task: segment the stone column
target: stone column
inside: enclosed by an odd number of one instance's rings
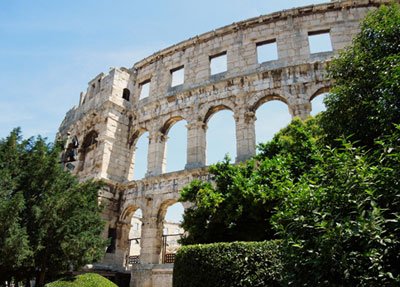
[[[244,161],[249,159],[256,154],[256,150],[255,123],[256,118],[254,112],[245,112],[234,115],[236,126],[236,137],[237,153],[236,162]]]
[[[128,181],[132,181],[134,178],[134,174],[135,160],[135,156],[137,148],[136,146],[132,146],[130,152],[130,163],[126,172],[126,178]]]
[[[157,131],[149,135],[148,159],[148,168],[147,172],[145,176],[148,177],[157,175],[161,174],[165,172],[166,164],[166,142],[168,137],[162,133]]]
[[[185,126],[188,128],[187,137],[188,135],[187,148],[187,162],[184,169],[190,169],[195,168],[202,167],[206,165],[206,150],[207,146],[206,137],[206,133],[207,127],[205,123],[201,121],[196,122]]]
[[[163,221],[158,219],[156,210],[153,210],[153,201],[148,201],[148,204],[145,210],[142,210],[143,214],[140,246],[141,244],[140,260],[140,264],[136,264],[132,266],[132,269],[130,285],[132,287],[152,287],[153,285],[152,278],[153,268],[160,263],[160,258],[162,245],[162,241]]]
[[[289,106],[289,110],[292,116],[292,118],[297,117],[295,116],[302,118],[300,119],[304,120],[310,115],[311,107],[311,103],[309,102],[304,102],[302,103],[297,103]]]
[[[159,264],[162,245],[162,239],[163,223],[155,216],[149,216],[151,217],[144,216],[142,220],[143,223],[141,233],[141,249],[140,260],[141,264]]]

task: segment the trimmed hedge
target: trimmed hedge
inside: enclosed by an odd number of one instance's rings
[[[282,263],[280,259],[280,243],[277,239],[273,241],[255,242],[239,242],[184,246],[178,250],[175,260],[173,274],[173,287],[185,287],[189,286],[194,287],[241,287],[245,286],[260,287],[265,287],[280,286]]]
[[[118,286],[106,278],[100,275],[93,273],[85,273],[87,274],[83,274],[67,278],[63,278],[53,282],[46,284],[45,287],[97,287],[95,286],[104,287],[118,287]]]

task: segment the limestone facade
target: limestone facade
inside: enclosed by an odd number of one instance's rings
[[[104,236],[114,236],[116,249],[106,254],[103,264],[116,267],[125,265],[132,214],[139,208],[143,214],[141,221],[140,264],[133,269],[131,286],[155,286],[171,275],[170,267],[160,265],[160,258],[164,216],[168,207],[177,201],[180,190],[194,179],[210,180],[205,168],[207,143],[206,138],[208,120],[215,113],[224,109],[233,111],[236,125],[236,138],[237,162],[244,161],[255,154],[255,112],[264,102],[278,100],[287,104],[290,115],[306,118],[312,109],[311,100],[322,93],[329,91],[332,81],[325,77],[326,68],[332,56],[351,43],[351,39],[359,30],[359,24],[368,12],[389,0],[367,0],[349,1],[345,0],[287,10],[238,22],[192,38],[160,51],[134,64],[132,68],[112,68],[107,75],[103,72],[90,81],[87,91],[81,94],[79,105],[68,111],[60,127],[58,138],[68,138],[66,153],[70,152],[70,143],[75,136],[79,143],[72,173],[76,174],[83,180],[94,177],[105,180],[108,186],[100,193],[100,199],[108,204],[103,216],[108,223]],[[170,128],[181,119],[187,121],[187,161],[185,170],[165,174],[166,144]],[[136,143],[145,132],[149,132],[148,168],[145,179],[133,181]],[[319,34],[329,34],[332,51],[311,53],[309,37]],[[258,46],[275,42],[278,59],[261,63],[257,59]],[[217,56],[226,56],[226,72],[211,74],[210,64]],[[183,84],[172,86],[172,78],[176,71],[183,70]],[[143,98],[144,91],[149,87],[149,95]]]

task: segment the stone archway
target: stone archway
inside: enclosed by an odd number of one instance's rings
[[[161,205],[169,200],[177,200],[180,190],[194,179],[207,179],[207,172],[205,168],[206,136],[207,123],[211,115],[221,109],[228,109],[234,112],[236,137],[237,161],[243,161],[255,154],[255,133],[254,128],[255,112],[262,103],[270,99],[280,100],[286,103],[292,116],[298,116],[304,119],[309,115],[313,98],[332,85],[332,81],[325,76],[331,57],[348,44],[359,29],[359,23],[368,11],[390,0],[371,1],[338,1],[287,10],[242,21],[192,38],[162,50],[134,64],[133,69],[113,68],[109,75],[101,74],[92,80],[99,84],[94,93],[90,84],[87,94],[83,93],[79,106],[69,111],[60,127],[58,139],[67,137],[67,133],[77,135],[79,142],[85,142],[84,137],[88,131],[97,131],[96,142],[79,151],[77,157],[85,158],[82,165],[73,172],[83,180],[93,177],[104,179],[110,187],[108,191],[100,195],[101,200],[109,203],[104,213],[104,217],[112,228],[120,228],[122,234],[126,223],[118,219],[131,202],[135,202],[143,211],[143,237],[140,269],[138,282],[132,282],[131,286],[157,286],[157,280],[152,280],[159,263],[161,230],[159,213]],[[187,162],[184,170],[163,174],[164,149],[167,133],[175,121],[181,118],[187,119]],[[148,167],[146,177],[133,182],[129,172],[135,163],[133,148],[144,131],[149,131]],[[319,31],[329,31],[333,51],[313,54],[309,48],[308,36]],[[257,45],[273,40],[277,43],[278,59],[263,63],[257,63]],[[210,57],[226,54],[227,68],[222,74],[210,75]],[[184,81],[179,86],[171,87],[171,72],[178,67],[184,67]],[[149,96],[141,100],[140,95],[142,86],[150,81],[152,82]],[[123,89],[129,87],[130,92],[129,101],[122,99]],[[92,154],[88,160],[88,152]]]

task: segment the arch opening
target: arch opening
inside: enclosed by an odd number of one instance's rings
[[[181,246],[178,242],[182,236],[184,231],[181,226],[181,223],[183,219],[184,208],[181,202],[177,202],[174,200],[168,200],[161,205],[158,216],[160,221],[162,219],[162,245],[160,258],[162,264],[169,264],[174,262],[175,255],[177,251]]]
[[[178,122],[182,120],[184,120],[184,118],[180,116],[176,116],[167,120],[161,129],[160,132],[166,135],[168,135],[169,131],[172,127],[173,126]]]
[[[278,95],[274,94],[270,95],[266,95],[262,96],[251,106],[250,110],[254,112],[255,112],[264,104],[268,102],[275,101],[279,101],[287,105],[288,105],[288,103],[286,99]]]
[[[187,152],[187,133],[186,122],[182,117],[177,117],[167,121],[162,130],[168,137],[166,144],[166,172],[171,172],[185,169],[184,168],[186,163]]]
[[[222,105],[215,106],[210,108],[207,112],[204,117],[204,123],[207,124],[211,117],[215,114],[220,111],[227,110],[231,111],[233,110],[229,107],[225,105],[221,104]]]
[[[311,105],[311,109],[310,114],[312,116],[316,116],[317,114],[326,110],[326,107],[324,103],[325,96],[329,93],[326,92],[321,93],[314,95],[310,101]]]
[[[79,167],[80,165],[79,171],[81,171],[87,168],[95,162],[95,149],[97,145],[98,141],[98,133],[94,130],[92,130],[86,134],[82,142],[81,148],[79,150],[79,160],[80,162]]]
[[[257,120],[255,122],[256,144],[265,143],[272,140],[275,134],[288,125],[291,121],[291,116],[287,104],[280,98],[276,98],[272,97],[272,100],[268,101],[268,97],[257,103],[256,116]]]
[[[206,136],[207,143],[206,156],[206,164],[209,165],[223,160],[225,155],[228,154],[233,161],[236,157],[236,126],[235,121],[233,117],[233,113],[230,109],[225,106],[218,106],[218,107],[211,109],[208,114],[212,111],[212,112],[206,119],[208,121],[207,126],[208,126]]]
[[[127,259],[126,261],[128,266],[135,264],[139,264],[140,262],[141,247],[142,227],[142,217],[143,219],[142,211],[139,207],[131,216],[131,220],[130,221],[131,227],[129,231],[128,242]]]
[[[95,130],[91,130],[84,138],[82,144],[82,148],[87,148],[91,146],[92,145],[97,143],[98,134]]]

